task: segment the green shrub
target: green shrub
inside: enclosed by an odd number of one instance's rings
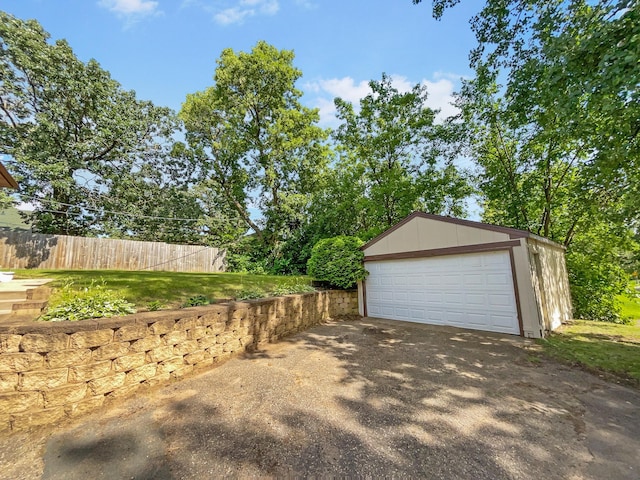
[[[78,290],[74,289],[72,283],[65,285],[56,294],[45,314],[41,315],[40,320],[49,321],[75,321],[92,318],[103,318],[129,314],[136,312],[134,304],[129,302],[117,292],[106,288],[105,284],[92,282],[90,286]]]
[[[255,260],[249,255],[242,254],[228,253],[226,257],[227,267],[227,272],[254,274],[259,275],[266,274],[268,270],[266,266],[266,261],[262,260]]]
[[[328,282],[333,286],[345,289],[352,288],[356,285],[356,282],[365,278],[367,273],[363,265],[364,254],[360,249],[364,242],[357,237],[347,236],[339,236],[321,240],[314,245],[307,267],[308,274],[319,280]]]
[[[185,308],[197,306],[201,306],[208,305],[211,303],[209,299],[206,296],[202,295],[197,295],[191,297],[184,302],[182,306]]]
[[[236,300],[243,300],[258,299],[266,297],[267,295],[263,290],[256,288],[247,288],[240,291],[236,293]]]
[[[148,303],[147,307],[149,311],[156,311],[160,310],[165,307],[165,304],[160,301],[156,300],[155,300]]]
[[[567,253],[566,259],[569,275],[574,312],[574,317],[580,319],[626,323],[621,316],[621,304],[616,298],[626,290],[628,282],[628,277],[619,265],[607,258],[597,258],[574,250]]]

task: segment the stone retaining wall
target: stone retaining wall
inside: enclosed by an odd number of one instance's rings
[[[326,291],[313,293],[168,311],[150,312],[121,317],[73,322],[33,322],[22,325],[0,326],[0,431],[18,430],[33,426],[49,424],[94,410],[112,399],[129,395],[138,389],[158,385],[183,376],[199,368],[211,366],[241,352],[254,349],[259,345],[298,332],[334,317],[357,314],[357,293],[352,291]]]

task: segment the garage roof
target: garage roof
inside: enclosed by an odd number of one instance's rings
[[[398,223],[374,238],[360,248],[364,250],[370,247],[415,218],[422,218],[460,225],[480,229],[508,234],[512,239],[525,238],[531,238],[558,248],[565,249],[563,245],[559,244],[548,239],[534,234],[528,231],[513,228],[494,225],[468,220],[416,211],[406,217]]]
[[[0,162],[0,187],[11,188],[17,189],[18,185],[17,183],[2,164]]]

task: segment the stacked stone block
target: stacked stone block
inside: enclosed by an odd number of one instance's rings
[[[184,376],[200,368],[212,366],[240,352],[253,350],[260,345],[303,330],[332,318],[357,314],[357,294],[350,291],[328,291],[243,302],[236,302],[164,312],[148,312],[122,317],[74,322],[32,322],[21,325],[0,326],[0,432],[48,424],[87,413],[118,397],[126,397],[141,388],[156,386]]]

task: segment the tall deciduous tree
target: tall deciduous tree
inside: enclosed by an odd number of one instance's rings
[[[343,122],[334,134],[340,155],[325,200],[324,221],[336,226],[332,234],[359,234],[366,238],[373,236],[394,224],[415,210],[424,210],[434,213],[462,215],[465,207],[464,200],[471,193],[467,181],[455,166],[447,152],[454,137],[452,124],[435,124],[436,112],[425,105],[428,93],[425,86],[415,85],[409,92],[401,92],[393,86],[391,77],[383,74],[381,81],[370,81],[371,93],[361,100],[357,113],[352,104],[339,98],[335,100],[337,116]]]
[[[188,95],[180,113],[186,127],[188,144],[201,165],[202,178],[201,185],[224,202],[227,210],[242,220],[271,251],[277,250],[281,241],[292,235],[303,221],[311,199],[311,193],[317,189],[317,177],[324,169],[327,161],[326,132],[316,125],[320,117],[317,111],[302,106],[300,102],[301,92],[295,85],[302,72],[293,66],[294,55],[292,51],[278,49],[261,41],[249,52],[235,52],[230,49],[224,50],[218,60],[214,76],[214,85],[203,91]],[[251,214],[256,208],[261,218]]]
[[[487,0],[484,8],[471,22],[479,43],[469,56],[477,77],[464,85],[460,100],[471,133],[474,155],[480,168],[479,184],[485,199],[485,218],[545,235],[570,247],[567,254],[577,315],[595,318],[615,318],[615,309],[612,300],[625,284],[620,281],[620,252],[627,248],[631,228],[639,220],[638,193],[640,186],[640,69],[638,61],[640,49],[640,9],[636,0],[569,1],[555,0]],[[445,8],[457,4],[458,0],[433,0],[434,14],[439,17]]]
[[[100,211],[112,185],[140,171],[140,164],[157,161],[162,152],[158,142],[161,137],[168,138],[175,126],[170,111],[136,99],[134,92],[126,91],[94,60],[84,63],[77,58],[68,44],[63,39],[50,44],[48,34],[35,20],[23,21],[0,11],[0,152],[14,157],[13,169],[20,179],[20,193],[23,199],[37,204],[31,220],[37,230],[47,233],[86,234],[100,230]]]

